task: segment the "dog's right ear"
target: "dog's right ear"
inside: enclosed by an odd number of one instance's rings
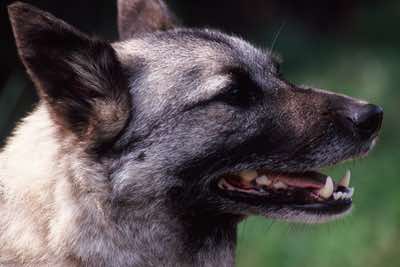
[[[174,28],[177,23],[174,15],[170,11],[166,5],[162,0],[118,0],[118,25],[119,35],[121,40],[129,39],[136,34],[146,32],[150,32],[166,30]]]
[[[52,118],[63,131],[71,133],[79,137],[79,140],[87,140],[92,143],[103,143],[117,136],[124,126],[129,116],[130,108],[130,98],[126,79],[116,53],[110,44],[104,41],[87,36],[61,20],[28,4],[17,2],[9,6],[8,10],[19,54],[38,91],[41,100],[46,104]]]

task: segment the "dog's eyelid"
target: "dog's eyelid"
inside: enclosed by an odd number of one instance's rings
[[[221,95],[225,94],[232,93],[235,91],[236,91],[240,90],[240,86],[238,82],[234,80],[232,80],[222,88],[220,90],[217,95]]]
[[[231,84],[236,85],[254,84],[256,83],[247,71],[239,67],[234,67],[227,70],[227,74],[230,76]]]
[[[241,77],[248,77],[246,78],[250,79],[249,73],[246,70],[239,66],[228,66],[230,67],[225,67],[221,72],[222,74],[230,76],[232,80],[234,80]]]

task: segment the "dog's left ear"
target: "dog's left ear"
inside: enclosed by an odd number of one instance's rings
[[[105,142],[116,136],[124,126],[129,116],[131,102],[126,79],[115,51],[109,43],[87,36],[61,20],[28,4],[17,2],[8,7],[11,22],[14,33],[19,54],[28,72],[34,83],[40,97],[50,112],[52,118],[63,131],[74,134],[81,140],[86,140],[92,144]]]
[[[120,39],[123,40],[128,39],[137,34],[145,32],[150,32],[166,30],[174,28],[177,24],[177,20],[173,14],[162,0],[118,0],[118,27]]]

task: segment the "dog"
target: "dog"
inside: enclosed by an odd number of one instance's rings
[[[233,266],[237,224],[248,216],[261,215],[267,218],[306,223],[321,223],[344,216],[351,211],[353,189],[349,186],[350,175],[349,171],[337,182],[318,171],[323,167],[366,155],[376,143],[383,118],[383,108],[367,102],[315,88],[295,85],[284,79],[279,69],[279,60],[269,51],[261,51],[240,38],[208,29],[188,29],[181,26],[175,16],[161,0],[118,0],[118,27],[120,40],[112,43],[87,35],[48,13],[21,2],[12,3],[8,9],[19,55],[41,98],[34,111],[21,122],[0,154],[0,266],[32,266]]]

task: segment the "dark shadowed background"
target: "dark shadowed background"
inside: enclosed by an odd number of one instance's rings
[[[283,72],[288,79],[299,84],[308,84],[359,97],[383,106],[385,113],[383,130],[379,144],[367,159],[359,160],[325,171],[338,179],[347,167],[352,170],[354,179],[352,183],[355,188],[355,207],[352,215],[341,221],[319,226],[290,225],[258,218],[250,218],[241,224],[239,230],[237,256],[238,266],[287,266],[316,267],[357,266],[369,267],[378,266],[400,266],[400,177],[400,1],[391,0],[379,1],[346,0],[326,1],[249,0],[166,0],[169,5],[186,26],[215,28],[239,35],[262,47],[269,47],[274,43],[274,50],[284,57]],[[32,109],[37,97],[18,59],[6,10],[6,5],[12,2],[2,0],[0,7],[0,146],[4,142],[20,118]],[[116,19],[116,5],[114,0],[59,1],[51,0],[26,1],[52,13],[84,31],[112,40],[117,40]]]

